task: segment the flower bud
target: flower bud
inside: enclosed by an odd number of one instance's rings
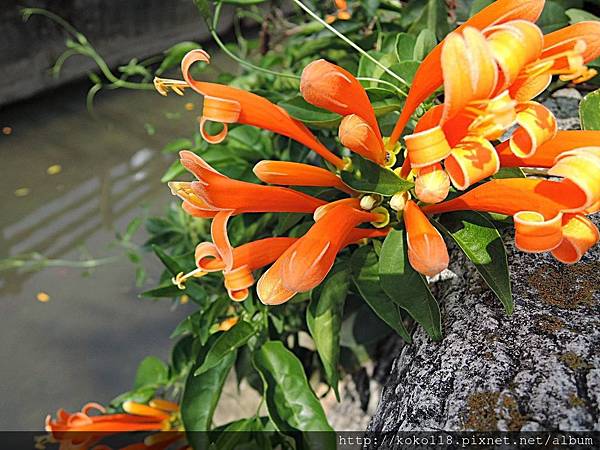
[[[389,202],[391,208],[396,211],[399,212],[403,211],[407,203],[410,198],[410,192],[401,192],[394,194],[391,198]]]
[[[442,168],[440,164],[435,164],[420,170],[415,180],[415,193],[418,199],[426,203],[438,203],[442,201],[447,197],[450,187],[450,180],[448,175]]]

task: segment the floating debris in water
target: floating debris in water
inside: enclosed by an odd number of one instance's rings
[[[58,164],[56,164],[48,167],[46,171],[48,175],[55,175],[61,172],[62,170],[62,166]]]
[[[6,126],[2,128],[2,132],[3,134],[8,136],[8,135],[12,134],[13,129],[11,127],[7,126]]]
[[[27,196],[30,192],[30,188],[24,187],[20,187],[22,188],[19,188],[14,191],[14,195],[18,197],[22,197]]]
[[[45,303],[49,301],[50,300],[50,296],[45,292],[41,291],[43,292],[39,292],[36,296],[36,299],[40,302]]]
[[[194,103],[190,102],[187,103],[186,102],[184,106],[187,111],[191,111],[194,110],[195,106]]]

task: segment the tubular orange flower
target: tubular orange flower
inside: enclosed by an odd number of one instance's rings
[[[261,181],[271,184],[293,186],[310,186],[333,187],[350,194],[354,191],[344,184],[339,177],[328,170],[311,165],[293,162],[281,161],[273,161],[263,160],[256,164],[253,169],[254,173]]]
[[[312,62],[304,68],[301,78],[300,91],[305,100],[313,105],[345,116],[354,114],[363,119],[371,128],[377,138],[381,139],[379,128],[373,108],[366,92],[360,83],[354,76],[344,69],[327,61],[321,59]]]
[[[471,210],[493,212],[514,216],[515,226],[515,244],[519,249],[529,252],[540,252],[553,250],[562,245],[563,240],[562,227],[563,213],[570,211],[582,211],[589,201],[587,195],[575,184],[567,179],[560,182],[536,179],[503,179],[491,181],[477,187],[457,198],[440,204],[423,208],[427,214],[433,214],[458,210]]]
[[[429,221],[425,215],[421,210],[413,201],[409,200],[406,205],[403,216],[407,234],[408,258],[411,265],[416,271],[424,275],[432,277],[446,269],[449,263],[449,257],[446,245],[440,233]]]
[[[195,62],[209,62],[211,57],[203,50],[193,50],[184,57],[181,64],[182,73],[187,84],[195,91],[204,96],[203,114],[200,120],[200,130],[204,138],[211,143],[221,142],[227,136],[227,123],[241,123],[269,130],[291,138],[312,149],[336,167],[343,168],[344,164],[342,160],[325,148],[307,128],[300,122],[294,119],[282,108],[257,95],[238,89],[223,85],[198,81],[193,78],[189,70]],[[221,122],[224,127],[222,131],[213,137],[205,131],[205,126],[208,121]]]
[[[446,41],[444,40],[430,52],[420,65],[416,73],[403,110],[390,137],[389,145],[393,146],[397,142],[410,118],[418,106],[438,88],[443,82],[443,75],[441,65],[441,57],[442,49]],[[481,30],[489,26],[519,19],[535,22],[543,10],[545,0],[497,0],[489,6],[476,14],[454,31],[459,33],[467,27],[471,27]]]
[[[520,158],[511,151],[509,147],[509,141],[505,141],[496,147],[502,167],[530,167],[549,168],[553,166],[557,157],[562,153],[579,148],[587,147],[591,146],[600,147],[600,131],[594,131],[590,130],[582,131],[561,131],[557,132],[554,138],[541,145],[533,156],[525,158]]]
[[[305,194],[286,188],[260,185],[231,179],[219,173],[198,156],[191,152],[181,151],[180,155],[183,166],[193,173],[199,181],[189,184],[177,183],[168,183],[174,193],[182,198],[190,205],[200,209],[202,205],[213,212],[213,216],[219,211],[231,211],[235,214],[250,212],[300,212],[311,213],[325,202]],[[201,199],[201,204],[194,202],[189,193],[190,189],[196,198]]]
[[[352,17],[348,9],[346,0],[335,0],[334,2],[337,10],[335,15],[328,15],[325,19],[327,23],[332,23],[336,20],[348,20]]]
[[[170,429],[170,422],[173,412],[178,410],[178,406],[170,401],[168,409],[164,409],[165,403],[155,403],[155,407],[144,405],[130,401],[124,403],[123,407],[126,413],[104,414],[106,410],[100,405],[96,403],[87,403],[80,412],[70,413],[60,408],[54,421],[49,414],[46,419],[46,431],[50,432],[58,439],[67,432],[87,432],[91,433],[137,431],[157,431]],[[101,415],[88,415],[91,410],[97,410]]]
[[[263,303],[273,305],[282,303],[290,299],[295,293],[308,291],[319,284],[326,276],[333,265],[337,254],[349,241],[352,230],[359,224],[365,222],[374,222],[381,219],[377,214],[358,210],[348,204],[340,204],[325,213],[323,217],[315,223],[307,233],[285,251],[281,256],[263,275],[256,286],[259,297]]]

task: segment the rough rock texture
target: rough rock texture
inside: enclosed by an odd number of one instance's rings
[[[421,329],[415,332],[413,345],[406,346],[394,364],[377,411],[368,428],[372,431],[443,430],[600,430],[600,316],[598,288],[600,284],[600,247],[596,247],[575,266],[565,266],[545,255],[534,255],[510,251],[509,259],[516,305],[514,314],[507,318],[500,304],[466,260],[453,250],[454,264],[450,267],[457,277],[437,283],[437,298],[442,299],[444,339],[441,343],[432,343]]]
[[[451,249],[451,270],[457,276],[435,283],[433,287],[442,303],[444,341],[432,343],[420,328],[414,333],[414,345],[405,346],[394,363],[377,411],[368,427],[368,431],[467,430],[535,431],[540,430],[600,430],[600,245],[593,248],[577,265],[569,266],[558,263],[550,254],[536,255],[526,254],[514,250],[511,236],[506,239],[515,305],[514,315],[507,317],[500,304],[471,265],[456,248]],[[570,90],[563,90],[545,103],[555,112],[562,128],[576,127],[578,122],[573,116],[578,98]],[[381,448],[393,447],[389,440],[379,444]],[[600,214],[593,218],[599,225]]]

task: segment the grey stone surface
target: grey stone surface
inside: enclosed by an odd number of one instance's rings
[[[600,283],[600,247],[596,246],[576,265],[566,267],[548,255],[532,255],[514,251],[509,243],[509,258],[516,304],[514,314],[507,318],[500,304],[468,262],[454,248],[451,269],[457,276],[435,284],[436,295],[442,302],[444,341],[437,343],[431,342],[421,328],[414,333],[414,345],[405,346],[393,366],[377,411],[367,429],[374,431],[459,430],[499,430],[503,431],[534,430],[600,430],[599,398],[600,372],[600,328],[598,287]]]
[[[507,318],[500,304],[471,265],[456,248],[451,249],[451,270],[455,275],[433,283],[433,288],[442,303],[444,341],[437,343],[431,342],[421,328],[414,333],[414,344],[406,346],[394,362],[377,410],[367,430],[392,432],[435,430],[475,431],[600,430],[600,264],[600,246],[595,246],[577,265],[569,266],[558,263],[550,254],[534,255],[514,251],[511,235],[506,240],[515,304],[514,314]],[[580,94],[575,90],[562,89],[543,102],[557,117],[560,129],[578,129],[577,108]],[[393,439],[378,443],[380,448],[393,448]],[[600,224],[600,215],[595,215],[595,223]]]
[[[88,71],[97,69],[95,64],[87,58],[76,56],[66,63],[60,78],[55,78],[48,72],[65,48],[66,33],[46,17],[32,16],[26,24],[22,19],[20,9],[26,6],[45,8],[59,15],[85,34],[111,67],[125,63],[135,57],[141,59],[161,52],[178,42],[185,40],[205,41],[209,36],[208,30],[191,0],[174,0],[167,2],[160,0],[66,0],[62,1],[42,0],[33,0],[25,2],[18,0],[5,0],[0,11],[0,27],[2,34],[0,41],[0,105],[29,97],[39,92],[85,76]],[[228,8],[223,15],[221,32],[232,24],[231,12]]]

